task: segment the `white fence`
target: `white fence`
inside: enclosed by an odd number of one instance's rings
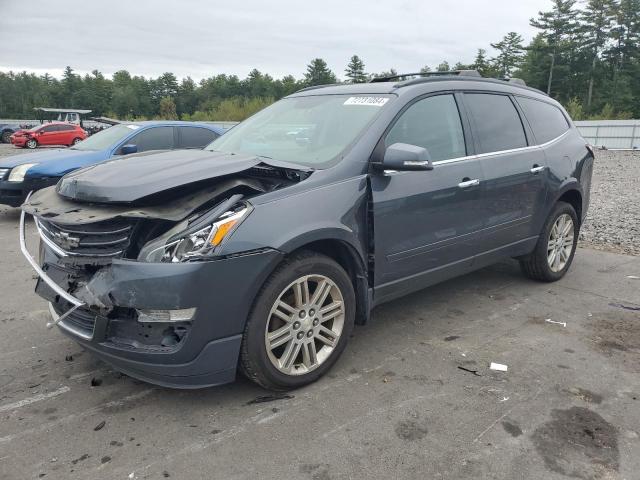
[[[640,120],[592,120],[588,121],[575,121],[574,123],[584,138],[591,144],[600,147],[604,147],[608,149],[640,149]]]

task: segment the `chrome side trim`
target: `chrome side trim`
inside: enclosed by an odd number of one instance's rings
[[[84,302],[76,298],[67,292],[54,282],[42,269],[29,252],[26,246],[25,231],[25,213],[23,209],[20,216],[19,233],[20,247],[23,254],[32,267],[43,281],[57,294],[70,303],[78,307],[83,306]],[[31,192],[24,201],[27,202],[31,194]]]
[[[70,310],[66,313],[64,315],[60,316],[56,313],[53,307],[52,303],[49,302],[49,311],[54,321],[50,322],[51,326],[56,325],[61,328],[86,340],[92,340],[93,336],[86,333],[64,322],[64,318],[74,310],[80,307],[75,307]],[[49,326],[49,323],[46,325]]]
[[[561,135],[554,139],[542,144],[505,150],[472,155],[450,159],[437,161],[432,162],[434,166],[459,162],[467,160],[479,159],[487,157],[497,156],[507,154],[537,149],[546,147],[558,141],[570,133],[572,129],[569,129]]]

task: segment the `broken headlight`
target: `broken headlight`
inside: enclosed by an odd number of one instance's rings
[[[218,216],[212,223],[205,224],[209,216],[205,214],[186,225],[180,224],[182,232],[171,235],[173,229],[166,235],[147,244],[140,252],[139,260],[150,262],[176,263],[210,255],[237,227],[240,223],[250,212],[250,207],[245,204],[240,204]]]

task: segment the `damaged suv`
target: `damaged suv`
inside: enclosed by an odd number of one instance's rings
[[[22,207],[21,248],[40,277],[35,290],[50,303],[52,323],[115,368],[137,378],[170,387],[193,388],[226,383],[234,380],[237,368],[260,385],[272,389],[294,388],[316,380],[334,364],[350,337],[354,323],[366,323],[374,306],[503,259],[517,257],[526,276],[543,281],[559,280],[570,268],[588,201],[594,155],[559,103],[520,82],[480,78],[477,72],[464,71],[416,78],[392,77],[366,84],[321,86],[304,89],[268,107],[220,137],[202,151],[168,151],[139,156],[136,162],[116,160],[82,169],[63,177],[57,186],[34,193]],[[25,243],[25,215],[32,215],[41,240],[39,261],[30,254]]]

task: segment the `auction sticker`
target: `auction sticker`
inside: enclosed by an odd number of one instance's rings
[[[372,106],[381,107],[386,104],[389,99],[390,98],[384,97],[356,96],[358,97],[351,97],[347,99],[344,103],[344,105],[357,105]]]

